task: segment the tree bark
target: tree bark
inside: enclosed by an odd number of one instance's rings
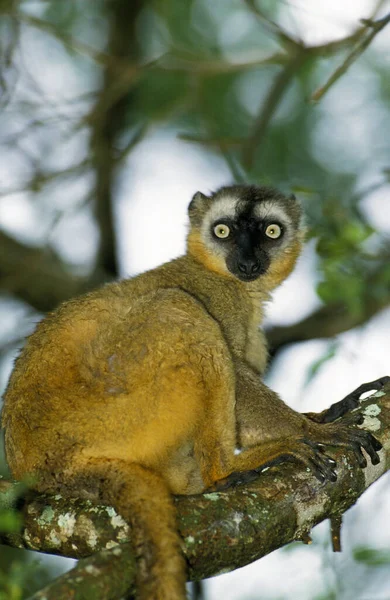
[[[364,428],[370,430],[383,444],[380,464],[360,469],[353,454],[336,448],[331,454],[337,461],[337,483],[320,484],[310,472],[305,471],[298,465],[284,464],[262,473],[255,482],[222,492],[175,498],[179,529],[183,542],[183,549],[188,565],[188,580],[197,580],[241,567],[292,541],[307,540],[312,527],[326,518],[340,515],[356,502],[357,498],[390,467],[390,384],[363,401],[359,409],[365,415]],[[68,598],[88,600],[86,580],[90,582],[94,600],[104,600],[122,597],[126,590],[132,590],[134,575],[134,560],[129,527],[111,507],[96,506],[89,502],[76,499],[65,499],[60,496],[39,495],[31,492],[24,501],[23,512],[25,520],[23,529],[19,534],[3,535],[0,541],[8,545],[77,558],[90,557],[79,563],[75,569],[58,579],[33,597],[60,600]],[[0,485],[0,503],[7,505],[14,484],[4,481]]]

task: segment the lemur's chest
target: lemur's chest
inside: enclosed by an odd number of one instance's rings
[[[260,303],[258,303],[253,305],[249,318],[247,331],[245,351],[245,359],[256,371],[262,374],[265,370],[267,362],[267,345],[264,333],[260,327],[264,318],[263,309]]]
[[[223,329],[225,337],[233,355],[248,362],[253,369],[262,374],[265,370],[267,362],[267,346],[264,334],[260,327],[264,318],[263,309],[260,303],[253,303],[253,305],[245,306],[245,310],[236,310],[231,316],[231,321],[226,324],[226,318]]]

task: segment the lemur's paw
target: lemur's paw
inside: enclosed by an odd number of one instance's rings
[[[331,405],[327,411],[326,410],[322,422],[325,423],[330,423],[341,417],[359,406],[360,399],[362,394],[374,390],[380,391],[390,380],[390,376],[384,376],[371,382],[361,384],[360,386],[341,400]]]
[[[322,442],[326,445],[341,447],[352,450],[356,457],[359,465],[362,469],[367,466],[367,461],[362,451],[364,449],[370,458],[372,464],[375,465],[381,461],[378,452],[382,447],[382,444],[368,431],[356,427],[356,425],[361,425],[364,420],[364,416],[360,413],[353,413],[348,415],[341,421],[321,426],[321,432],[319,436],[316,436],[317,441]]]

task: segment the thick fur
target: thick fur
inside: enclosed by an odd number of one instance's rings
[[[185,567],[175,526],[175,514],[170,494],[198,494],[237,473],[292,457],[304,463],[323,479],[334,479],[333,464],[315,443],[343,445],[363,445],[375,460],[375,453],[362,431],[333,424],[319,424],[287,407],[278,396],[262,383],[260,376],[266,366],[267,352],[264,337],[259,328],[270,291],[289,275],[299,254],[303,236],[298,202],[268,188],[231,186],[209,197],[197,193],[189,207],[191,224],[186,255],[132,279],[114,283],[62,305],[40,323],[17,360],[5,396],[3,416],[7,457],[12,473],[18,480],[32,474],[37,490],[58,491],[67,496],[82,496],[113,505],[133,528],[133,537],[139,559],[138,596],[143,600],[183,600],[185,596]],[[213,223],[226,217],[241,220],[256,240],[258,256],[267,255],[267,269],[255,281],[243,282],[227,268],[226,255],[237,251],[233,241],[225,245],[213,237]],[[276,243],[259,237],[255,224],[275,219],[283,225],[284,237]]]

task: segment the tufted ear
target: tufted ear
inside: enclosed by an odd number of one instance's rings
[[[290,216],[293,218],[294,225],[298,228],[302,227],[302,223],[303,213],[301,203],[294,194],[289,194],[286,198]]]
[[[202,219],[204,213],[206,208],[209,204],[210,198],[202,193],[203,192],[198,191],[194,195],[188,207],[188,212],[191,223],[194,224]]]

